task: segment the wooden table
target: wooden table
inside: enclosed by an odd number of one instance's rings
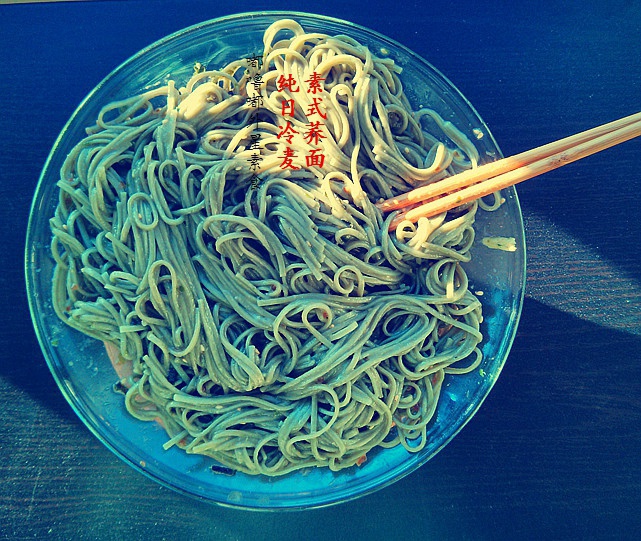
[[[221,539],[228,540],[433,539],[639,539],[641,529],[641,140],[636,140],[526,183],[519,189],[528,240],[527,293],[518,335],[498,384],[473,420],[435,459],[397,484],[351,503],[308,512],[258,514],[212,506],[183,497],[148,480],[115,457],[84,427],[56,388],[37,343],[27,308],[22,259],[29,204],[43,163],[61,127],[85,94],[119,63],[154,40],[202,20],[263,7],[243,0],[234,2],[128,1],[0,6],[0,197],[2,201],[2,286],[0,385],[0,539]],[[509,9],[477,2],[369,2],[363,7],[316,5],[294,0],[272,3],[269,8],[321,12],[368,26],[405,44],[444,72],[477,108],[507,156],[641,109],[641,6],[636,0],[607,2],[603,7],[555,6],[551,2]]]

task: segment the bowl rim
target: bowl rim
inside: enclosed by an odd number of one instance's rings
[[[360,492],[345,494],[344,488],[338,498],[326,498],[317,502],[305,502],[295,505],[256,507],[210,499],[173,484],[138,464],[113,442],[90,421],[94,416],[88,415],[84,406],[70,391],[62,375],[52,360],[55,355],[51,348],[51,339],[46,333],[40,320],[41,316],[36,300],[36,276],[31,267],[35,218],[42,188],[50,174],[51,163],[62,145],[64,136],[88,103],[111,79],[153,51],[161,49],[173,41],[216,25],[235,23],[240,23],[244,20],[269,20],[276,17],[295,20],[310,19],[319,24],[327,22],[345,28],[345,33],[352,29],[388,44],[428,70],[454,94],[454,100],[461,103],[481,124],[485,135],[501,157],[500,147],[480,114],[452,81],[428,61],[402,44],[377,31],[353,22],[325,15],[296,11],[273,10],[241,12],[203,21],[176,31],[148,45],[122,62],[108,73],[80,102],[59,133],[48,155],[38,179],[32,200],[25,240],[24,267],[28,303],[32,321],[40,347],[48,367],[58,387],[74,412],[99,441],[125,463],[154,481],[174,491],[199,500],[228,507],[260,511],[313,509],[351,501],[389,486],[417,470],[442,450],[463,428],[472,419],[491,392],[504,366],[516,336],[525,296],[527,257],[524,225],[520,203],[515,187],[509,189],[511,202],[515,207],[514,211],[519,220],[516,225],[519,235],[517,242],[520,253],[518,263],[523,268],[519,278],[520,287],[513,303],[513,312],[506,327],[502,342],[504,353],[491,382],[485,392],[454,430],[438,446],[404,469],[392,468],[394,475],[388,475],[375,486],[362,483]]]

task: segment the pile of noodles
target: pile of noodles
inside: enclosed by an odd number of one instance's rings
[[[479,363],[481,304],[469,290],[463,264],[468,261],[477,204],[388,232],[389,220],[373,203],[476,165],[477,152],[464,135],[430,109],[413,110],[404,93],[398,68],[391,59],[378,58],[350,37],[306,33],[295,21],[277,21],[265,31],[262,64],[249,73],[246,57],[216,70],[197,70],[183,88],[168,85],[105,106],[95,124],[69,155],[61,169],[59,203],[51,224],[56,265],[52,294],[57,315],[73,328],[116,347],[122,361],[132,365],[132,375],[125,381],[127,410],[138,419],[160,422],[169,435],[166,447],[178,445],[189,453],[207,455],[227,467],[252,474],[279,475],[309,466],[327,466],[335,471],[360,463],[373,448],[401,445],[414,452],[426,446],[426,429],[435,411],[445,374],[472,371]],[[322,99],[324,165],[307,167],[304,158],[310,147],[301,137],[310,121],[306,114],[314,97]],[[296,99],[296,115],[288,118],[299,135],[288,145],[279,134],[284,123],[282,101]],[[323,79],[321,93],[306,92],[304,83],[314,72]],[[300,91],[278,87],[281,74],[300,82]],[[294,169],[282,167],[285,147],[295,150]],[[248,166],[259,152],[259,169]],[[260,95],[260,107],[250,98]]]

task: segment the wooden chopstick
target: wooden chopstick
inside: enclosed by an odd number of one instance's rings
[[[523,181],[568,164],[600,151],[641,135],[641,112],[629,116],[513,156],[496,161],[413,190],[376,204],[382,211],[405,209],[391,221],[390,230],[394,230],[399,223],[404,220],[415,222],[421,217],[430,217],[441,213]]]

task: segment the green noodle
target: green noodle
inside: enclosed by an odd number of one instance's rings
[[[479,155],[466,136],[432,110],[413,111],[401,85],[400,70],[391,59],[378,58],[350,37],[307,33],[294,21],[282,20],[265,30],[261,89],[250,86],[245,58],[213,71],[198,72],[180,89],[171,80],[166,86],[105,106],[87,136],[70,153],[61,170],[59,203],[51,225],[54,260],[53,300],[58,317],[79,331],[117,347],[121,358],[133,365],[124,404],[140,420],[161,422],[168,434],[167,448],[179,444],[186,452],[208,455],[227,467],[251,474],[279,475],[310,466],[326,466],[336,471],[359,463],[374,448],[401,445],[415,453],[427,444],[427,427],[435,411],[445,374],[472,371],[479,363],[481,304],[469,290],[463,264],[469,260],[477,202],[436,218],[401,223],[395,233],[388,233],[389,221],[373,203],[476,165]],[[282,168],[283,140],[278,138],[283,99],[296,99],[296,115],[288,119],[301,135],[309,120],[304,113],[312,103],[312,93],[276,88],[279,75],[291,75],[302,84],[315,72],[323,78],[323,165],[306,166],[301,160],[307,148],[300,138],[291,143],[298,156],[298,170]],[[260,187],[251,187],[252,134],[260,134]],[[249,104],[258,91],[264,102],[258,109]],[[422,119],[427,119],[440,134],[429,133]]]

